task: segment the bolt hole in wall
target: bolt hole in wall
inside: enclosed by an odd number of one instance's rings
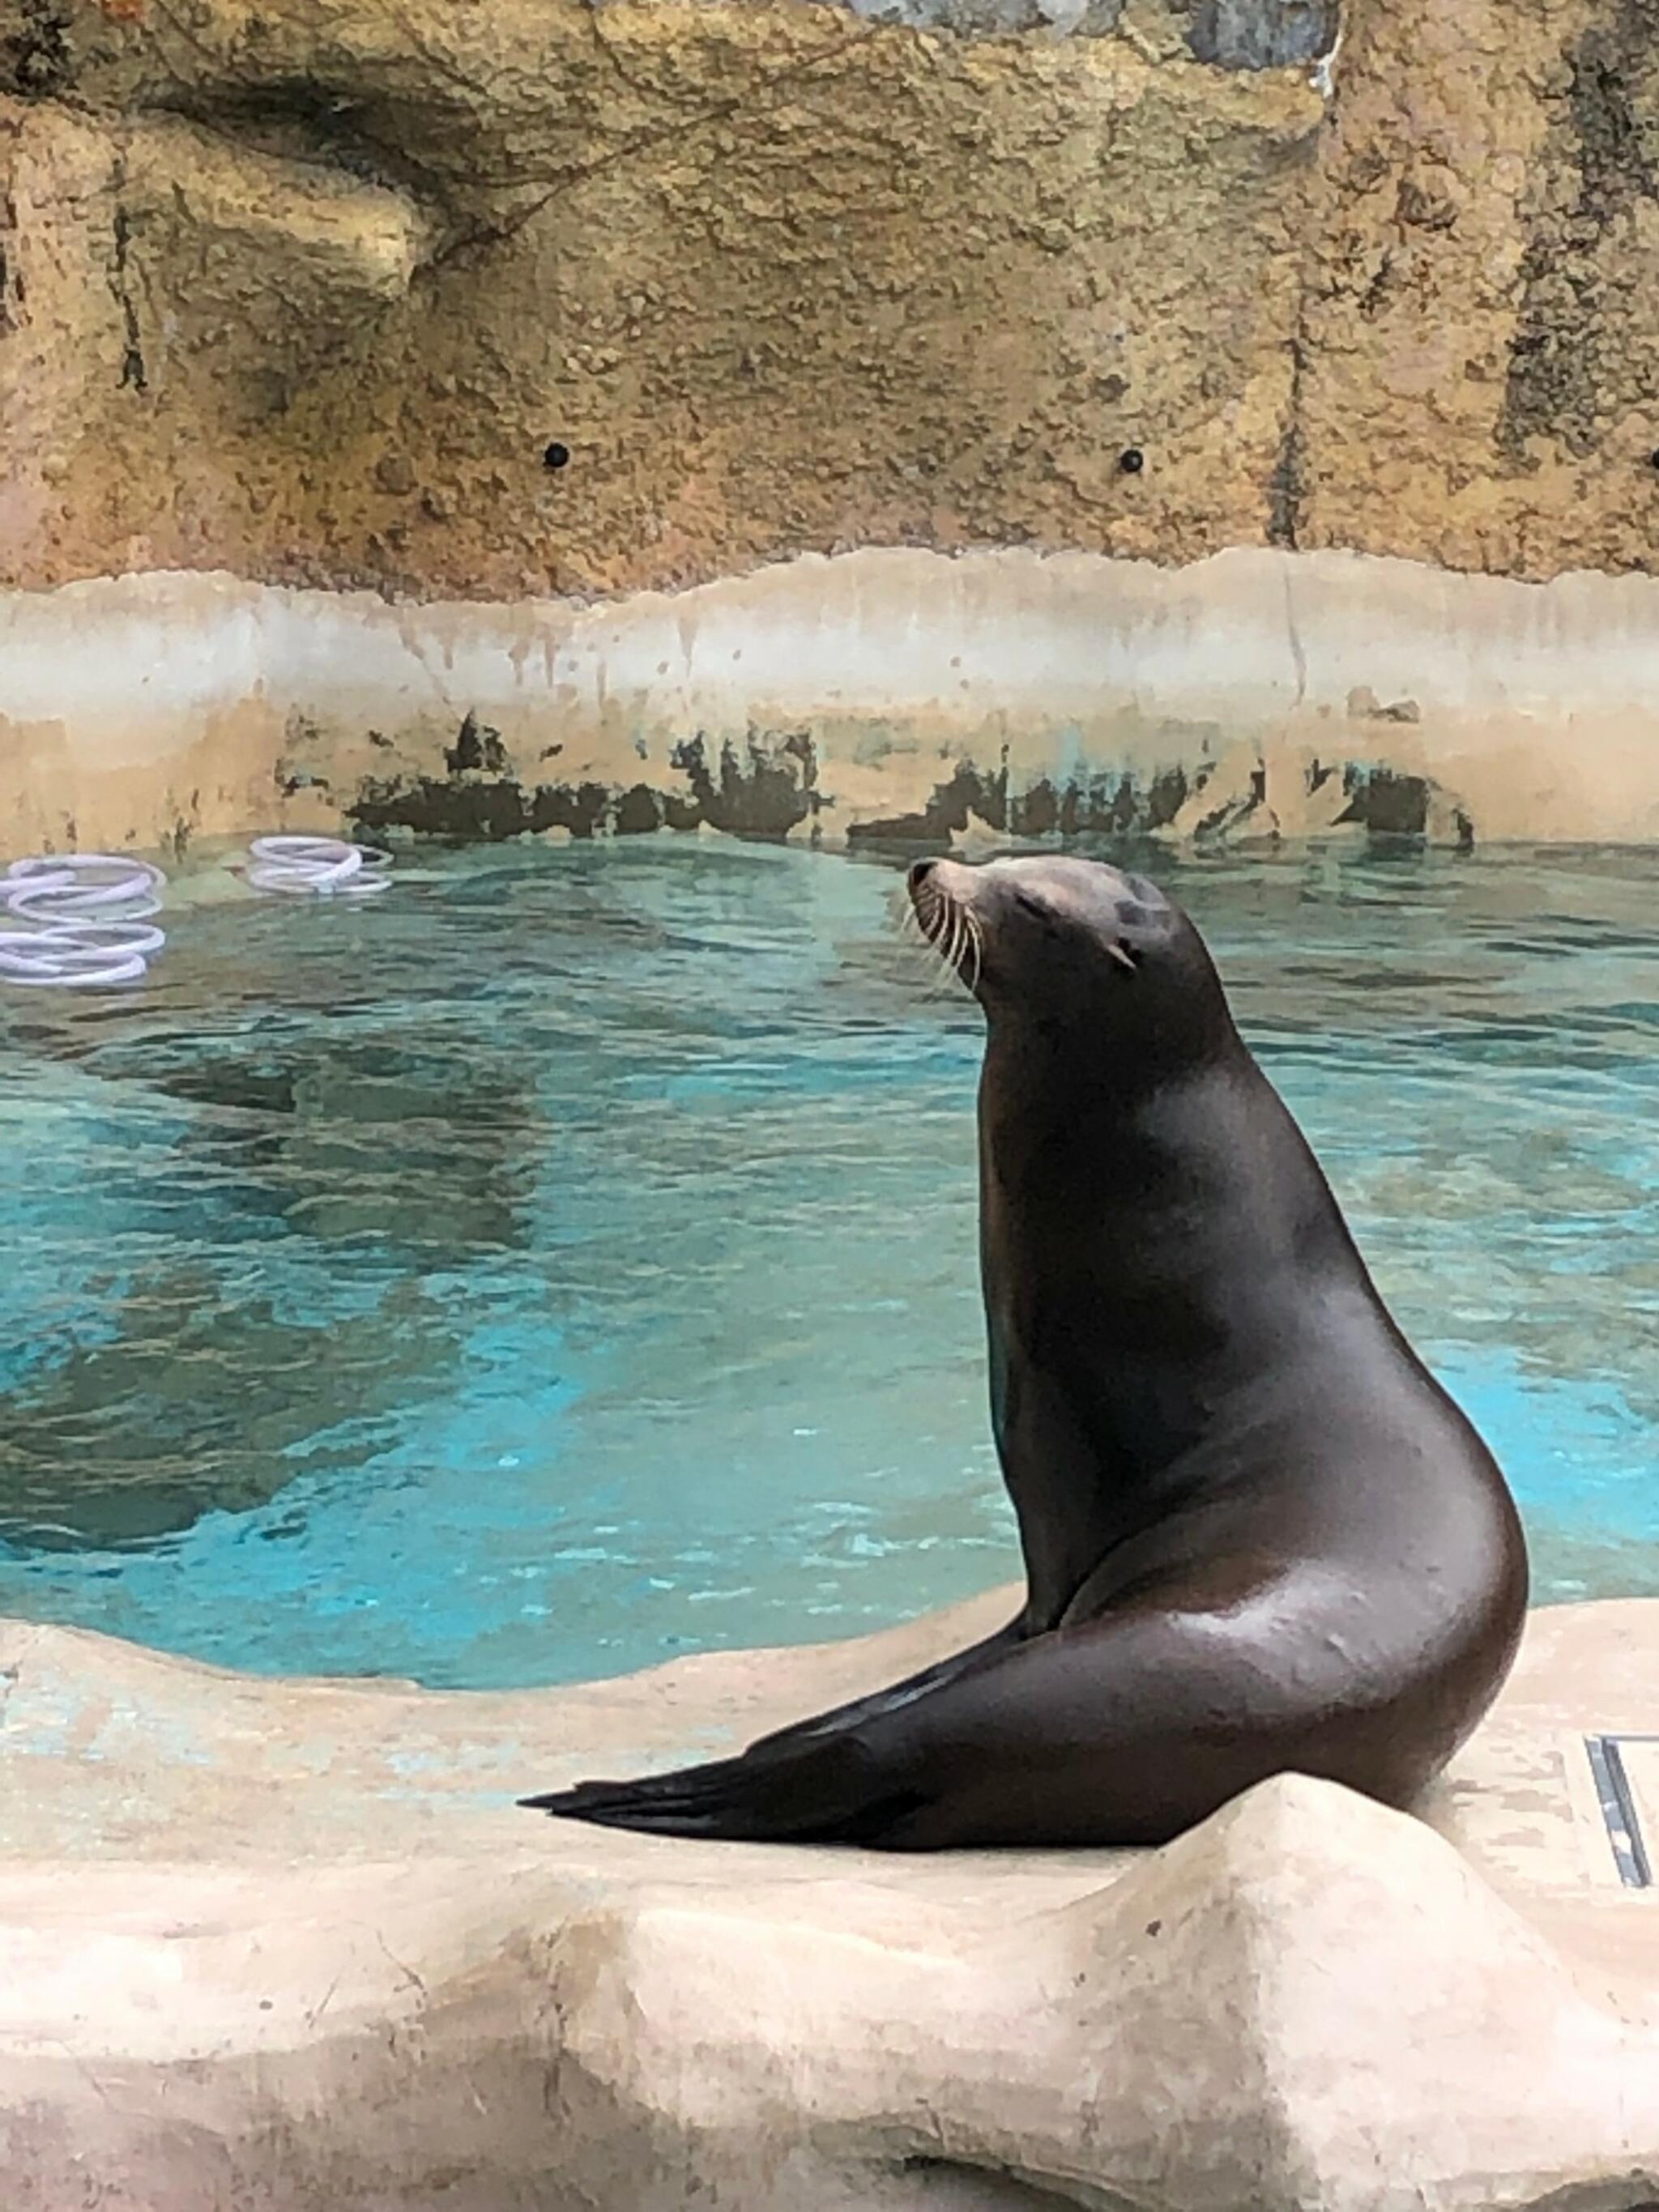
[[[906,847],[855,856],[671,834],[582,842],[402,846],[386,895],[353,900],[260,895],[241,852],[191,851],[161,891],[166,952],[141,981],[100,990],[0,989],[6,1083],[0,1197],[9,1263],[0,1281],[0,1612],[78,1622],[240,1667],[409,1674],[436,1684],[508,1685],[607,1674],[688,1650],[863,1631],[963,1595],[1013,1571],[1014,1542],[988,1436],[975,1241],[975,1012],[891,924]],[[1247,1033],[1311,1134],[1400,1317],[1495,1443],[1524,1501],[1545,1598],[1659,1589],[1659,1385],[1650,1353],[1659,1313],[1659,1003],[1651,947],[1659,854],[1437,850],[1385,840],[1233,858],[1085,843],[1169,881],[1210,934]]]

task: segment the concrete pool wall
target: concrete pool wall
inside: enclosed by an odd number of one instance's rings
[[[401,603],[181,572],[108,578],[0,596],[0,813],[17,848],[182,844],[201,834],[355,823],[368,833],[584,836],[708,827],[828,842],[1129,830],[1188,841],[1402,833],[1452,844],[1508,841],[1642,842],[1659,836],[1659,578],[1566,574],[1543,584],[1450,573],[1393,558],[1240,547],[1177,569],[1094,555],[877,549],[796,560],[684,591],[584,605],[553,600]]]

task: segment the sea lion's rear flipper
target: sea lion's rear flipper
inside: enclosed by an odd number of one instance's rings
[[[1408,1802],[1435,1765],[1371,1707],[1344,1705],[1346,1678],[1338,1638],[1319,1636],[1281,1585],[1233,1595],[1230,1607],[1170,1605],[1166,1593],[1099,1620],[1027,1639],[965,1674],[817,1736],[789,1735],[753,1747],[741,1757],[633,1782],[589,1783],[528,1802],[558,1816],[650,1832],[718,1839],[855,1844],[895,1850],[1164,1843],[1267,1777],[1290,1769],[1328,1778],[1397,1803]],[[1308,1661],[1290,1669],[1263,1667],[1265,1619]]]
[[[866,1756],[856,1733],[846,1730],[818,1738],[757,1744],[744,1755],[633,1781],[588,1782],[520,1801],[525,1806],[562,1818],[646,1832],[732,1840],[861,1843],[874,1840],[914,1808],[912,1798],[894,1799],[879,1764]]]
[[[887,1687],[783,1728],[757,1741],[741,1756],[631,1781],[588,1782],[519,1801],[526,1807],[559,1817],[657,1832],[759,1840],[872,1841],[915,1808],[914,1794],[896,1796],[876,1778],[887,1769],[873,1753],[872,1726],[986,1666],[1022,1639],[1024,1614],[992,1636]]]
[[[1142,1679],[1163,1680],[1167,1653],[1136,1654],[1134,1628],[1119,1623],[1069,1637],[999,1638],[962,1656],[972,1662],[957,1669],[941,1668],[756,1743],[740,1756],[633,1781],[588,1782],[520,1802],[556,1816],[647,1832],[716,1839],[837,1844],[909,1850],[1027,1839],[1030,1799],[1067,1787],[1079,1758],[1107,1783],[1082,1791],[1086,1826],[1109,1786],[1120,1731],[1141,1728],[1124,1708],[1160,1700],[1142,1696]],[[1127,1682],[1119,1680],[1115,1650],[1128,1659]]]

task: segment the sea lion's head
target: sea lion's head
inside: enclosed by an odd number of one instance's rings
[[[1041,854],[968,865],[951,860],[921,860],[908,871],[908,893],[922,933],[983,1006],[994,1026],[1001,1019],[1158,1048],[1158,1059],[1206,1052],[1233,1031],[1219,980],[1198,930],[1179,905],[1146,878],[1079,857]]]

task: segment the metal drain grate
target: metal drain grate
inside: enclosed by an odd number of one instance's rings
[[[1655,1887],[1654,1860],[1644,1832],[1639,1798],[1632,1786],[1624,1753],[1628,1746],[1659,1746],[1659,1736],[1602,1734],[1586,1737],[1586,1749],[1620,1881],[1629,1888],[1648,1889]]]

